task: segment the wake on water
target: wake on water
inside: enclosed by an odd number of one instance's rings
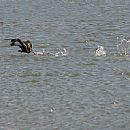
[[[34,56],[35,55],[48,56],[53,56],[57,57],[62,56],[67,56],[68,54],[68,52],[66,48],[50,48],[48,49],[44,49],[41,51],[33,51]],[[129,49],[130,43],[130,39],[127,40],[126,38],[122,38],[121,40],[120,38],[120,42],[119,40],[116,47],[117,49],[117,54],[121,55],[122,56],[129,56]],[[94,44],[96,45],[95,49],[92,47],[93,48],[89,47],[89,49],[94,49],[94,52],[95,56],[105,56],[107,55],[107,51],[106,50],[107,46],[104,47],[103,45]],[[114,45],[113,47],[115,47]]]

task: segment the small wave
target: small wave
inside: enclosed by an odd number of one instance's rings
[[[36,55],[49,56],[53,56],[57,57],[62,56],[67,56],[68,54],[68,50],[67,52],[66,48],[61,48],[63,49],[59,48],[52,48],[54,49],[50,48],[52,49],[44,49],[41,51],[33,51],[33,54]]]

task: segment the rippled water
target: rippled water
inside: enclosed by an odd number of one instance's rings
[[[69,0],[40,0],[36,1],[32,0],[0,0],[0,81],[0,130],[130,130],[130,56],[120,55],[117,46],[121,44],[121,38],[125,37],[129,38],[130,34],[130,0]],[[18,53],[18,47],[10,47],[10,41],[3,39],[16,38],[16,37],[32,41],[34,50],[41,51],[44,49],[59,48],[65,48],[68,53],[66,56],[43,56],[31,54]],[[95,50],[97,46],[104,46],[106,52],[105,56],[95,56]]]

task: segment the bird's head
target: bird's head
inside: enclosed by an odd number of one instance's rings
[[[9,45],[13,46],[17,45],[14,43],[17,42],[17,39],[11,39],[11,44]]]

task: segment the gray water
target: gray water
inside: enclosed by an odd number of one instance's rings
[[[130,56],[124,56],[119,54],[117,46],[121,42],[120,38],[130,36],[130,0],[36,0],[0,0],[0,130],[130,130]],[[39,51],[43,49],[58,48],[66,48],[68,55],[66,56],[44,56],[21,53],[18,52],[19,47],[10,47],[10,40],[5,40],[3,39],[15,38],[19,37],[23,40],[32,40],[34,50]],[[107,52],[105,56],[95,56],[95,49],[98,45],[104,46]]]

